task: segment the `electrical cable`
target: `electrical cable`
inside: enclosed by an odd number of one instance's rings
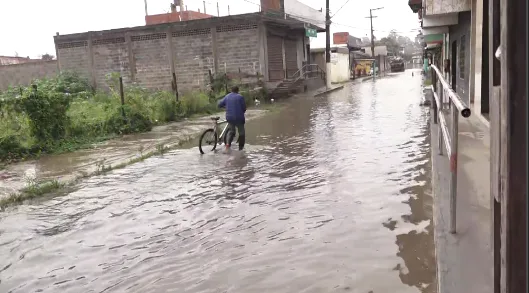
[[[335,13],[331,16],[331,20],[337,13],[338,15],[338,12],[351,0],[346,0],[346,2],[338,9],[336,13]]]

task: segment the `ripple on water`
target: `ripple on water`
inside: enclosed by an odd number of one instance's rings
[[[248,123],[248,147],[245,153],[234,151],[229,156],[221,152],[199,156],[196,149],[182,149],[85,181],[79,189],[65,196],[14,208],[0,215],[0,292],[329,292],[340,291],[363,292],[435,292],[432,231],[427,114],[420,106],[420,80],[403,74],[391,78],[357,84],[326,97],[294,99],[284,111]]]

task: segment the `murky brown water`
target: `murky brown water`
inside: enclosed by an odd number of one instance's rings
[[[284,111],[248,123],[248,146],[245,153],[199,155],[197,148],[183,149],[87,180],[75,192],[34,204],[18,206],[0,214],[0,292],[332,292],[435,292],[435,268],[431,222],[431,206],[427,125],[427,110],[419,106],[421,94],[420,75],[407,71],[387,78],[351,85],[327,97],[294,99]]]

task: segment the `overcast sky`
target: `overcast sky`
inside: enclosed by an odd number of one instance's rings
[[[144,0],[92,0],[88,1],[70,0],[0,0],[2,14],[0,18],[0,55],[14,56],[16,51],[19,56],[36,58],[41,55],[47,53],[55,55],[53,37],[56,33],[65,34],[144,25],[145,10],[144,5]],[[336,0],[330,0],[331,16],[345,3],[347,3],[332,20],[331,32],[338,32],[345,31],[356,37],[368,37],[370,24],[368,17],[370,8],[384,7],[385,8],[372,13],[378,17],[374,19],[375,37],[380,38],[386,36],[393,28],[401,34],[413,37],[417,34],[416,30],[419,26],[417,15],[413,13],[407,4],[408,0]],[[220,15],[228,15],[228,4],[232,15],[250,12],[257,12],[259,0],[219,0]],[[168,13],[172,0],[147,0],[149,14]],[[203,10],[203,0],[184,0],[188,10]],[[326,0],[299,0],[316,9],[324,8]],[[217,0],[206,0],[206,9],[208,14],[216,14]],[[313,47],[320,47],[325,45],[325,35],[320,33],[317,39],[312,39]]]

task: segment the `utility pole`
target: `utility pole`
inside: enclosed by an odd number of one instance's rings
[[[148,15],[147,0],[144,0],[145,11],[145,15],[148,16]]]
[[[383,9],[385,7],[378,7],[380,8],[370,9],[370,16],[365,18],[370,18],[370,24],[371,30],[370,28],[371,34],[371,50],[372,56],[374,59],[375,55],[374,48],[375,48],[374,41],[374,35],[373,22],[373,18],[375,18],[377,17],[372,15],[372,11]]]
[[[217,14],[219,18],[220,16],[219,3],[217,1]]]
[[[206,1],[203,1],[203,4],[204,14],[207,14],[206,9]]]
[[[370,9],[370,17],[369,15],[370,20],[370,24],[371,42],[371,51],[373,59],[375,57],[374,48],[374,37],[373,22],[372,9]]]
[[[370,9],[370,16],[366,18],[370,18],[370,22],[371,30],[370,28],[371,34],[371,50],[372,58],[375,59],[375,48],[374,37],[373,22],[373,18],[375,18],[377,17],[372,15],[372,11],[383,9],[385,7],[378,7],[380,8]],[[373,77],[375,77],[376,73],[376,61],[374,61],[373,64]]]
[[[331,65],[330,61],[331,57],[330,50],[330,11],[329,4],[330,0],[326,0],[326,86],[328,89],[331,88]]]

